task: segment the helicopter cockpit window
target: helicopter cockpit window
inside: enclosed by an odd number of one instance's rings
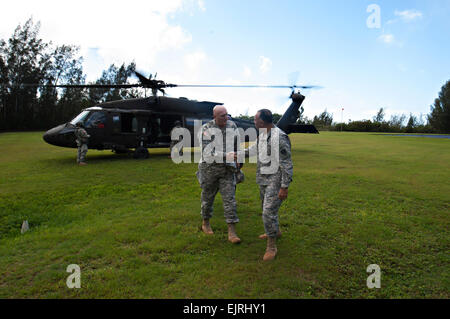
[[[89,114],[89,111],[84,111],[78,115],[70,122],[72,125],[76,125],[76,123],[81,122],[83,122],[88,114]]]
[[[88,128],[95,128],[104,126],[106,122],[106,114],[103,112],[93,112],[89,117],[85,123],[85,127]]]

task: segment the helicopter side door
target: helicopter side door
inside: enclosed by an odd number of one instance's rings
[[[112,135],[111,142],[115,147],[126,148],[134,148],[136,144],[137,135],[138,129],[138,122],[135,114],[128,112],[112,112],[111,115],[112,124],[111,137]]]
[[[84,123],[86,130],[91,137],[89,139],[89,148],[103,149],[106,135],[105,131],[107,126],[107,117],[105,111],[91,111]]]
[[[149,143],[154,147],[166,147],[170,145],[171,139],[171,132],[174,126],[176,121],[182,122],[182,127],[184,122],[184,117],[180,115],[170,114],[159,114],[153,116],[149,118],[147,125],[150,129],[149,134]]]

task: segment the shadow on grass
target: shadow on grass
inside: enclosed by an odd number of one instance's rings
[[[168,151],[166,152],[150,153],[149,158],[145,159],[135,159],[132,152],[120,154],[104,151],[106,153],[98,154],[86,154],[86,161],[89,165],[89,163],[115,162],[120,161],[150,161],[157,158],[158,159],[165,158],[169,161],[172,161],[167,157],[171,154]],[[73,156],[69,157],[51,158],[42,159],[41,162],[52,165],[58,164],[61,165],[72,165],[76,164],[76,150]]]
[[[86,156],[86,161],[88,164],[93,164],[98,165],[103,163],[107,163],[123,161],[132,162],[140,162],[147,161],[150,163],[154,160],[162,160],[167,159],[168,163],[173,161],[169,158],[170,154],[170,149],[149,149],[149,158],[145,159],[135,159],[133,156],[134,152],[132,151],[125,153],[118,154],[108,150],[100,151],[103,153],[98,153],[99,151],[95,150],[91,150],[91,155],[89,152]],[[55,158],[46,158],[38,161],[47,166],[76,166],[76,149],[74,149],[73,156],[62,155],[61,157]],[[324,153],[318,150],[292,149],[292,155],[298,155],[302,156],[309,155],[320,155]],[[196,151],[191,154],[191,163],[197,163],[195,160]],[[246,165],[248,165],[248,159],[246,159]],[[92,152],[96,152],[93,155]]]
[[[323,154],[323,152],[318,150],[302,149],[298,149],[292,148],[291,153],[293,155],[301,155],[318,154]]]

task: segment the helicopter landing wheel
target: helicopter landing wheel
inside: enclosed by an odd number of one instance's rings
[[[149,152],[148,152],[147,148],[143,147],[137,147],[135,151],[133,157],[136,159],[147,159],[149,156]]]

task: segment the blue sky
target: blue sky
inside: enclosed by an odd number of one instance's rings
[[[85,59],[84,67],[89,79],[94,79],[111,63],[136,61],[139,69],[146,74],[158,72],[158,77],[168,82],[183,84],[201,83],[210,84],[288,84],[293,74],[297,74],[297,84],[320,84],[324,89],[306,92],[305,113],[310,118],[326,109],[334,115],[335,121],[348,120],[371,119],[380,107],[385,107],[387,120],[393,114],[427,114],[442,85],[450,78],[450,1],[439,0],[427,1],[372,1],[359,0],[335,1],[210,1],[206,0],[142,1],[127,1],[126,7],[122,1],[96,2],[80,0],[78,9],[56,8],[48,1],[39,1],[40,7],[27,0],[4,5],[10,8],[0,13],[0,35],[4,38],[9,36],[17,24],[22,23],[31,15],[42,24],[42,35],[55,42],[80,45]],[[265,106],[281,114],[289,103],[289,90],[247,89],[178,89],[168,90],[171,96],[184,96],[196,99],[224,102],[232,115],[252,113]],[[373,12],[366,12],[370,4],[376,4],[380,11],[380,28],[369,28],[366,22]],[[86,7],[90,8],[91,13],[86,13]]]

